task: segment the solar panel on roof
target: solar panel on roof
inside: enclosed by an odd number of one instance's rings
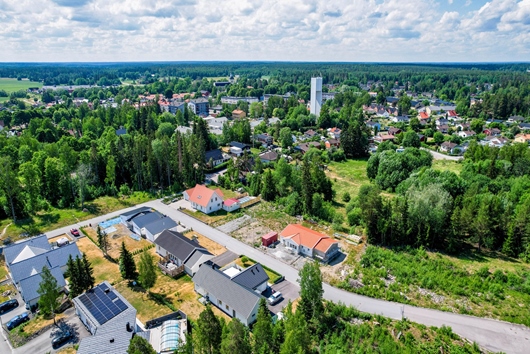
[[[103,290],[103,291],[107,289],[108,289],[107,285],[103,283],[99,285],[98,288]]]
[[[100,324],[104,324],[128,308],[122,300],[118,298],[116,294],[112,291],[105,293],[105,290],[110,288],[104,284],[100,284],[91,291],[80,296],[79,299],[85,306],[92,315]]]
[[[119,311],[123,311],[127,309],[127,305],[120,299],[115,302],[115,303],[118,307],[121,310]]]

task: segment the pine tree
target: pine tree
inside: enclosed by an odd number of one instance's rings
[[[226,333],[227,335],[223,338],[221,346],[221,354],[247,354],[252,352],[251,349],[249,334],[248,328],[237,318],[233,318],[231,322],[226,326]]]
[[[257,316],[256,321],[253,328],[253,352],[259,354],[264,354],[270,352],[268,349],[269,347],[269,343],[273,333],[271,317],[270,312],[267,306],[265,299],[261,299],[260,302]]]
[[[276,195],[276,190],[274,180],[272,174],[272,173],[269,168],[265,173],[263,178],[263,182],[261,192],[262,198],[267,201],[269,201],[274,200],[274,199]]]
[[[76,255],[75,264],[75,269],[77,270],[78,274],[78,279],[77,283],[79,284],[80,293],[84,292],[88,287],[88,279],[87,279],[85,270],[84,270],[82,258],[77,257]]]
[[[102,250],[105,255],[107,255],[108,247],[108,243],[107,234],[102,230],[101,229],[99,225],[98,224],[97,231],[97,235],[99,248]]]
[[[127,354],[155,354],[157,353],[148,341],[142,337],[137,335],[135,335],[131,340],[127,350]]]
[[[93,288],[95,284],[95,279],[93,275],[93,269],[90,262],[87,257],[85,253],[83,253],[82,260],[82,271],[84,275],[84,289],[82,290],[88,290]]]
[[[131,253],[127,249],[123,241],[120,253],[119,264],[120,272],[123,278],[129,280],[136,280],[138,276],[134,259]]]
[[[67,269],[65,275],[69,276],[69,297],[74,298],[81,294],[83,291],[80,276],[79,270],[76,262],[70,254],[67,264]]]
[[[210,306],[207,306],[205,310],[202,311],[196,323],[197,326],[194,332],[194,336],[195,344],[194,348],[196,353],[207,354],[214,354],[219,352],[222,340],[222,326],[219,320],[213,312]]]
[[[285,322],[285,340],[281,346],[280,354],[290,354],[309,353],[309,350],[311,339],[309,332],[307,328],[307,323],[301,311],[297,309],[293,314],[292,309],[292,305],[290,301],[285,311],[284,312],[286,317]]]
[[[311,215],[312,209],[312,202],[314,191],[314,187],[312,182],[311,175],[310,165],[306,158],[302,163],[302,174],[301,179],[302,199],[303,209],[305,213]]]
[[[156,268],[153,257],[149,252],[142,252],[140,258],[139,267],[139,274],[138,279],[141,285],[148,291],[156,282],[157,277]]]
[[[55,311],[59,308],[60,304],[58,300],[60,295],[60,289],[55,278],[48,267],[43,266],[42,271],[40,275],[42,279],[37,290],[37,292],[40,296],[38,303],[40,311],[45,315],[53,314],[54,322],[55,324]]]

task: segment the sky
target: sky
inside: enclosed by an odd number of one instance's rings
[[[483,62],[530,61],[530,0],[242,0],[0,0],[0,62],[110,62],[133,61],[295,61],[383,62]]]

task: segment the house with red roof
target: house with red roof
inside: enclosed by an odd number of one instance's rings
[[[229,199],[224,200],[222,208],[228,212],[231,212],[236,210],[240,208],[240,204],[238,199],[233,198],[229,198]]]
[[[339,243],[328,236],[298,224],[290,224],[279,234],[281,244],[298,254],[311,257],[320,260],[324,262],[328,262],[332,259],[340,254]]]
[[[430,116],[429,115],[427,112],[420,112],[419,115],[419,119],[421,120],[425,120],[429,119]]]
[[[195,187],[187,190],[183,192],[184,199],[190,202],[192,208],[201,211],[206,214],[208,214],[219,210],[223,208],[223,192],[219,189],[214,190],[209,188],[204,185],[197,184]]]

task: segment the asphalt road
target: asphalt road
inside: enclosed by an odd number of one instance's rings
[[[526,354],[530,352],[530,329],[524,326],[509,323],[490,319],[474,317],[395,303],[371,298],[344,291],[324,283],[324,297],[329,300],[354,306],[361,311],[396,319],[408,318],[409,320],[429,326],[450,326],[454,332],[478,344],[484,348],[491,351],[518,354]],[[229,236],[167,205],[163,204],[160,200],[156,200],[112,213],[80,223],[46,233],[50,238],[69,231],[71,228],[100,222],[119,215],[125,211],[145,205],[153,208],[188,226],[237,254],[244,254],[257,261],[281,273],[288,281],[296,283],[298,278],[298,271],[285,263]]]
[[[456,161],[463,160],[463,157],[461,156],[451,156],[447,155],[437,152],[430,150],[431,149],[422,148],[423,150],[428,151],[430,152],[435,160],[447,160]]]

